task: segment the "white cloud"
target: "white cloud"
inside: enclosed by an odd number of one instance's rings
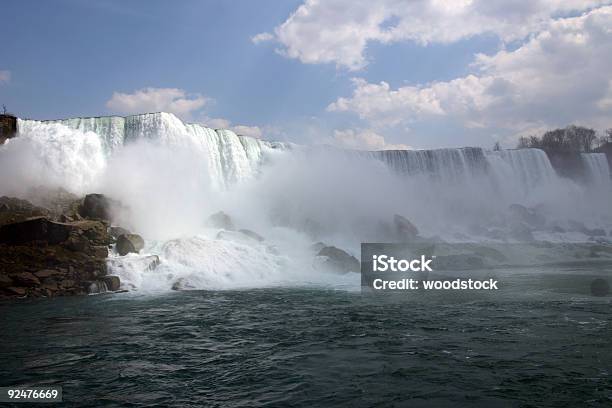
[[[450,43],[481,34],[493,34],[505,41],[521,39],[545,26],[551,17],[584,11],[605,4],[610,4],[611,0],[535,0],[527,1],[505,0],[349,0],[306,0],[288,19],[274,30],[274,37],[282,46],[281,53],[288,57],[298,59],[304,63],[332,63],[353,70],[363,68],[367,62],[364,52],[369,42],[389,43],[407,41],[423,44],[436,43]],[[262,33],[252,38],[254,43],[272,39],[270,33]]]
[[[256,138],[261,138],[262,136],[262,131],[259,127],[255,126],[237,125],[230,128],[238,135],[248,136]]]
[[[255,44],[259,44],[258,43],[270,41],[274,39],[274,35],[271,35],[273,34],[267,32],[263,32],[258,34],[251,37],[251,41]]]
[[[238,135],[259,138],[263,137],[263,132],[261,128],[257,126],[237,125],[232,125],[231,121],[223,118],[212,118],[204,117],[201,121],[204,125],[211,128],[220,129],[227,129],[231,130]]]
[[[0,84],[6,83],[10,82],[11,76],[11,72],[7,70],[0,70]]]
[[[334,144],[340,147],[349,149],[362,150],[408,150],[412,147],[402,144],[390,144],[386,142],[384,137],[371,130],[360,130],[347,129],[343,130],[334,130]]]
[[[609,110],[612,100],[612,82],[609,77],[612,70],[612,7],[602,7],[578,17],[571,17],[554,20],[517,49],[511,51],[503,50],[491,56],[477,55],[473,66],[475,73],[460,78],[418,86],[409,86],[393,89],[386,83],[373,84],[360,79],[354,80],[355,90],[350,98],[341,98],[328,106],[328,110],[353,112],[376,126],[395,126],[403,123],[447,117],[460,121],[465,127],[494,127],[517,129],[547,125],[562,125],[573,122],[585,122],[594,126],[610,124]]]
[[[111,99],[107,101],[106,106],[113,111],[124,114],[132,114],[163,111],[172,113],[183,119],[191,119],[194,112],[202,108],[209,100],[200,94],[187,94],[184,90],[175,88],[145,88],[129,93],[114,92]]]
[[[229,129],[231,125],[231,123],[229,120],[221,118],[204,118],[202,121],[203,124],[208,127],[218,129]]]

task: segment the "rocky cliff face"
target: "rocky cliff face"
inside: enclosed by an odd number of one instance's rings
[[[15,136],[17,132],[17,119],[15,116],[6,114],[0,114],[0,144],[4,143],[6,139],[10,138]]]
[[[27,201],[8,197],[0,197],[0,298],[31,297],[44,297],[86,294],[93,289],[119,290],[119,282],[117,278],[107,276],[107,267],[106,260],[112,240],[109,230],[109,219],[87,219],[80,215],[93,209],[85,207],[86,202],[94,201],[98,206],[104,198],[98,195],[94,199],[84,200],[74,200],[73,205],[59,205],[52,209],[35,206]],[[62,213],[56,210],[63,207]]]

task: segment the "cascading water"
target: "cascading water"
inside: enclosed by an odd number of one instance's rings
[[[478,148],[463,148],[457,149],[417,150],[395,150],[372,152],[371,156],[379,159],[386,163],[391,169],[405,175],[428,174],[436,178],[449,182],[463,180],[479,173],[486,171],[488,164],[482,149]]]
[[[606,156],[604,153],[582,153],[581,157],[585,168],[587,179],[594,186],[606,189],[610,189],[611,187],[610,170]]]
[[[200,287],[233,287],[299,280],[308,282],[328,278],[314,277],[310,244],[320,240],[341,247],[358,256],[359,241],[383,240],[396,213],[413,220],[424,235],[452,240],[457,235],[479,239],[491,228],[506,228],[506,211],[512,203],[545,210],[551,225],[560,225],[576,219],[592,226],[612,225],[609,205],[610,187],[594,200],[586,187],[558,176],[544,152],[537,149],[491,151],[475,148],[400,151],[358,152],[327,148],[301,148],[237,135],[229,130],[207,128],[197,124],[186,124],[168,112],[120,117],[80,118],[55,121],[18,120],[19,136],[0,147],[0,169],[4,177],[0,195],[28,195],[24,186],[62,187],[80,195],[100,191],[124,203],[130,212],[116,215],[124,225],[144,235],[147,242],[145,253],[159,255],[163,262],[156,269],[140,268],[141,258],[134,256],[122,257],[110,266],[128,286],[141,288]],[[205,226],[206,216],[220,209],[230,213],[238,227],[254,230],[266,238],[263,242]],[[610,185],[608,165],[603,154],[582,155],[590,184]]]
[[[53,121],[18,120],[19,133],[29,135],[38,128],[61,129],[65,133],[69,132],[57,124],[84,134],[96,134],[106,159],[113,155],[118,149],[127,144],[143,140],[151,141],[168,146],[179,146],[199,151],[208,162],[211,181],[218,189],[226,189],[232,184],[254,177],[265,158],[265,153],[287,146],[282,143],[275,143],[249,137],[235,135],[233,131],[225,129],[213,129],[197,124],[186,124],[172,114],[162,112],[122,117],[109,117],[77,118]]]

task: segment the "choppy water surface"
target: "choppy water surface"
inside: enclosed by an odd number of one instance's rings
[[[528,270],[499,273],[503,289],[495,294],[415,293],[381,297],[363,296],[358,292],[325,288],[276,288],[235,291],[199,291],[152,295],[121,295],[81,297],[1,304],[0,384],[4,386],[44,384],[63,385],[65,406],[358,406],[496,406],[612,406],[612,297],[596,298],[588,294],[591,278],[610,272],[575,269],[543,272]]]

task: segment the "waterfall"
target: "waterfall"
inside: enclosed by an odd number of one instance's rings
[[[185,285],[198,288],[235,287],[242,282],[275,282],[286,278],[288,269],[309,280],[313,271],[311,244],[320,241],[358,254],[359,242],[387,242],[396,214],[413,221],[423,237],[437,236],[445,240],[486,239],[513,240],[516,225],[508,210],[513,203],[525,206],[527,215],[535,212],[545,218],[546,224],[521,226],[548,239],[567,239],[553,231],[567,230],[569,239],[586,239],[573,225],[610,230],[612,219],[609,203],[612,199],[608,164],[603,154],[582,154],[588,184],[559,176],[543,150],[535,149],[488,151],[478,148],[364,152],[321,146],[297,146],[238,135],[232,131],[185,123],[169,112],[116,117],[79,118],[51,121],[18,120],[18,136],[0,146],[0,194],[34,200],[35,192],[61,187],[78,195],[101,192],[123,204],[112,219],[119,225],[141,234],[147,243],[141,255],[159,255],[161,262],[159,269],[147,270],[135,264],[139,257],[119,257],[115,260],[126,267],[108,266],[132,287]],[[237,230],[230,234],[211,227],[206,218],[221,210],[231,216]],[[261,243],[238,231],[251,230],[266,238]]]
[[[515,150],[488,151],[486,156],[491,169],[491,176],[496,184],[503,190],[511,194],[527,196],[539,188],[545,188],[550,185],[556,183],[559,179],[546,154],[543,150],[537,149],[519,149]]]
[[[372,152],[371,156],[379,159],[386,163],[393,170],[404,175],[427,174],[438,179],[449,182],[463,180],[477,174],[479,174],[487,169],[487,162],[482,149],[478,148],[460,148],[458,149],[414,150],[393,150]]]
[[[103,117],[81,118],[48,121],[18,120],[18,132],[23,135],[31,136],[43,127],[47,133],[51,132],[70,133],[69,129],[76,131],[72,136],[78,139],[84,135],[97,138],[102,148],[103,156],[107,159],[120,148],[127,144],[142,140],[148,140],[169,146],[177,146],[195,150],[201,154],[203,160],[207,160],[212,185],[221,190],[229,188],[232,184],[253,178],[258,172],[267,155],[278,149],[284,148],[285,144],[265,141],[245,136],[238,136],[233,131],[225,129],[213,129],[197,124],[186,124],[172,114],[163,112],[122,117]]]
[[[606,155],[603,153],[584,153],[580,155],[584,166],[587,179],[593,186],[600,188],[610,189],[611,185],[610,170]]]

